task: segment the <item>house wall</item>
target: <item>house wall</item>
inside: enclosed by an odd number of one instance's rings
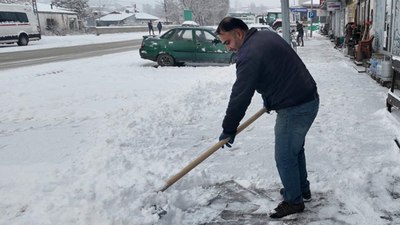
[[[49,13],[43,12],[39,12],[39,19],[40,23],[41,31],[45,33],[48,31],[47,24],[47,19],[53,19],[57,24],[57,29],[62,30],[70,31],[71,30],[78,30],[79,28],[78,20],[77,15],[69,14]]]
[[[369,17],[369,21],[373,21],[374,19],[374,14],[376,10],[376,1],[374,0],[370,0],[370,8]],[[374,35],[375,31],[375,24],[373,23],[371,24],[370,25],[370,31],[369,36]]]
[[[373,22],[374,30],[374,44],[373,48],[379,51],[384,51],[383,49],[384,33],[385,13],[385,0],[381,0],[383,1],[375,1],[375,6]]]
[[[147,19],[137,19],[134,17],[129,17],[121,21],[103,21],[97,20],[96,22],[96,26],[146,26],[147,28],[147,23],[150,21]],[[153,24],[153,27],[156,28],[155,26],[157,25]]]
[[[346,5],[345,3],[340,1],[341,3],[341,9],[330,12],[328,13],[330,14],[331,28],[332,31],[334,36],[338,38],[339,37],[344,37],[344,32],[346,13]]]
[[[392,54],[398,56],[400,56],[400,0],[395,0],[393,5],[395,10],[393,22],[393,33],[392,50]]]
[[[391,4],[391,11],[389,14],[390,18],[389,27],[389,42],[390,43],[386,44],[386,37],[388,36],[385,30],[386,4],[386,0],[379,1],[375,0],[375,5],[376,9],[374,12],[374,33],[375,37],[374,48],[379,52],[387,54],[395,54],[400,55],[400,22],[399,23],[400,18],[399,14],[400,0],[393,0],[388,2]],[[385,50],[385,46],[390,49]]]
[[[346,14],[345,17],[345,24],[349,23],[350,22],[355,22],[355,11],[357,7],[357,6],[356,2],[353,2],[351,3],[346,6],[345,13]]]
[[[123,21],[123,25],[134,26],[132,25],[137,25],[136,18],[132,16],[133,17],[130,17],[126,19]]]

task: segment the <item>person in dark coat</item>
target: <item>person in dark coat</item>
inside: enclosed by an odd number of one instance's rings
[[[300,47],[300,40],[301,42],[301,46],[304,46],[304,31],[303,24],[298,21],[296,21],[296,28],[298,33],[297,38],[297,42]]]
[[[162,24],[160,20],[157,25],[157,27],[160,35],[162,28]]]
[[[304,147],[306,135],[316,117],[319,106],[319,97],[316,83],[307,68],[298,55],[288,43],[275,32],[267,31],[258,31],[254,28],[249,30],[247,26],[242,20],[231,17],[226,17],[220,22],[216,32],[222,42],[228,50],[237,52],[236,71],[236,78],[231,91],[230,98],[222,126],[223,130],[218,140],[229,140],[226,146],[230,147],[233,144],[239,123],[243,118],[256,90],[262,97],[264,106],[268,112],[274,110],[277,114],[275,126],[275,161],[283,186],[280,192],[284,200],[275,208],[275,212],[269,216],[273,218],[280,218],[295,213],[301,212],[305,209],[304,201],[311,199],[310,185],[307,176],[305,153]]]
[[[151,19],[148,23],[149,35],[151,35],[151,31],[154,36],[154,31],[152,22]]]

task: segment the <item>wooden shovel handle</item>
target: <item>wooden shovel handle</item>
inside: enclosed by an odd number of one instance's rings
[[[163,192],[189,172],[198,165],[219,149],[229,141],[229,138],[222,140],[217,143],[206,151],[202,153],[199,157],[194,160],[175,175],[171,177],[167,180],[165,186],[159,191]],[[260,110],[255,114],[238,127],[237,130],[236,135],[238,134],[256,120],[267,111],[266,108],[263,108]]]

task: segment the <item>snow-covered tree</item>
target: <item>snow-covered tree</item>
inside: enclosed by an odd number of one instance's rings
[[[219,1],[212,2],[214,1],[208,1],[214,6],[209,6],[211,7],[206,10],[204,21],[206,25],[216,25],[226,16],[228,12],[230,7],[229,0],[219,0]]]
[[[192,10],[193,16],[194,21],[201,25],[214,25],[218,23],[221,19],[227,15],[229,8],[229,0],[221,0],[217,1],[213,0],[165,0],[160,4],[156,5],[156,11],[162,14],[158,14],[167,18],[168,21],[178,23],[182,23],[183,13],[184,9]]]
[[[60,7],[65,8],[78,13],[78,17],[81,18],[81,19],[86,17],[87,15],[87,10],[89,6],[88,4],[88,0],[52,0],[52,4],[58,7]]]
[[[181,23],[182,22],[183,14],[183,8],[181,2],[181,0],[165,0],[163,1],[166,3],[161,5],[162,9],[164,12],[163,14],[164,16],[168,21],[169,22]]]

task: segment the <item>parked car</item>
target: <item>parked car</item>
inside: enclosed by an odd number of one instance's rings
[[[16,43],[20,46],[28,45],[29,41],[34,40],[40,40],[41,38],[40,30],[37,19],[32,7],[28,4],[24,5],[12,4],[4,4],[0,3],[0,44],[7,43],[5,44]]]
[[[280,18],[276,19],[273,23],[272,28],[278,33],[282,33],[282,20],[283,19]],[[296,23],[291,22],[290,25],[290,30],[295,29],[296,29]]]
[[[198,27],[183,27],[172,28],[161,36],[144,36],[143,39],[142,44],[139,50],[141,58],[151,60],[156,62],[161,66],[171,66],[183,64],[188,62],[199,63],[223,63],[227,64],[235,62],[235,53],[228,51],[218,38],[212,28]]]
[[[279,18],[275,20],[272,25],[272,28],[277,31],[282,29],[282,19]]]
[[[273,31],[271,32],[276,32],[271,26],[264,24],[252,24],[248,26],[250,27],[248,28],[255,28],[260,31],[264,30]]]

